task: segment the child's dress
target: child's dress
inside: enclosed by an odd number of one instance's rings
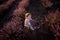
[[[32,30],[34,30],[34,26],[33,28],[34,24],[34,21],[33,23],[32,19],[25,19],[25,21],[24,26],[27,27],[28,27]]]

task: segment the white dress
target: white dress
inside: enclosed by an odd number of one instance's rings
[[[31,30],[35,30],[34,29],[31,24],[30,21],[31,20],[33,19],[25,19],[24,26],[26,27],[30,27]]]

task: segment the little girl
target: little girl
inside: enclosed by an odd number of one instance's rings
[[[26,13],[25,15],[25,19],[24,26],[28,29],[34,30],[33,25],[34,24],[32,20],[31,15],[30,13]]]

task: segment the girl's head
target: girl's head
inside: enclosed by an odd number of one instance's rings
[[[25,15],[25,19],[30,19],[31,18],[31,14],[30,13],[26,13]]]

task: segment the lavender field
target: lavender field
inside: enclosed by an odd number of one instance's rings
[[[60,0],[0,0],[0,40],[60,40]],[[27,13],[27,12],[32,14],[32,17],[37,23],[40,28],[33,31],[33,33],[29,32],[27,32],[27,31],[24,27],[25,13]]]

